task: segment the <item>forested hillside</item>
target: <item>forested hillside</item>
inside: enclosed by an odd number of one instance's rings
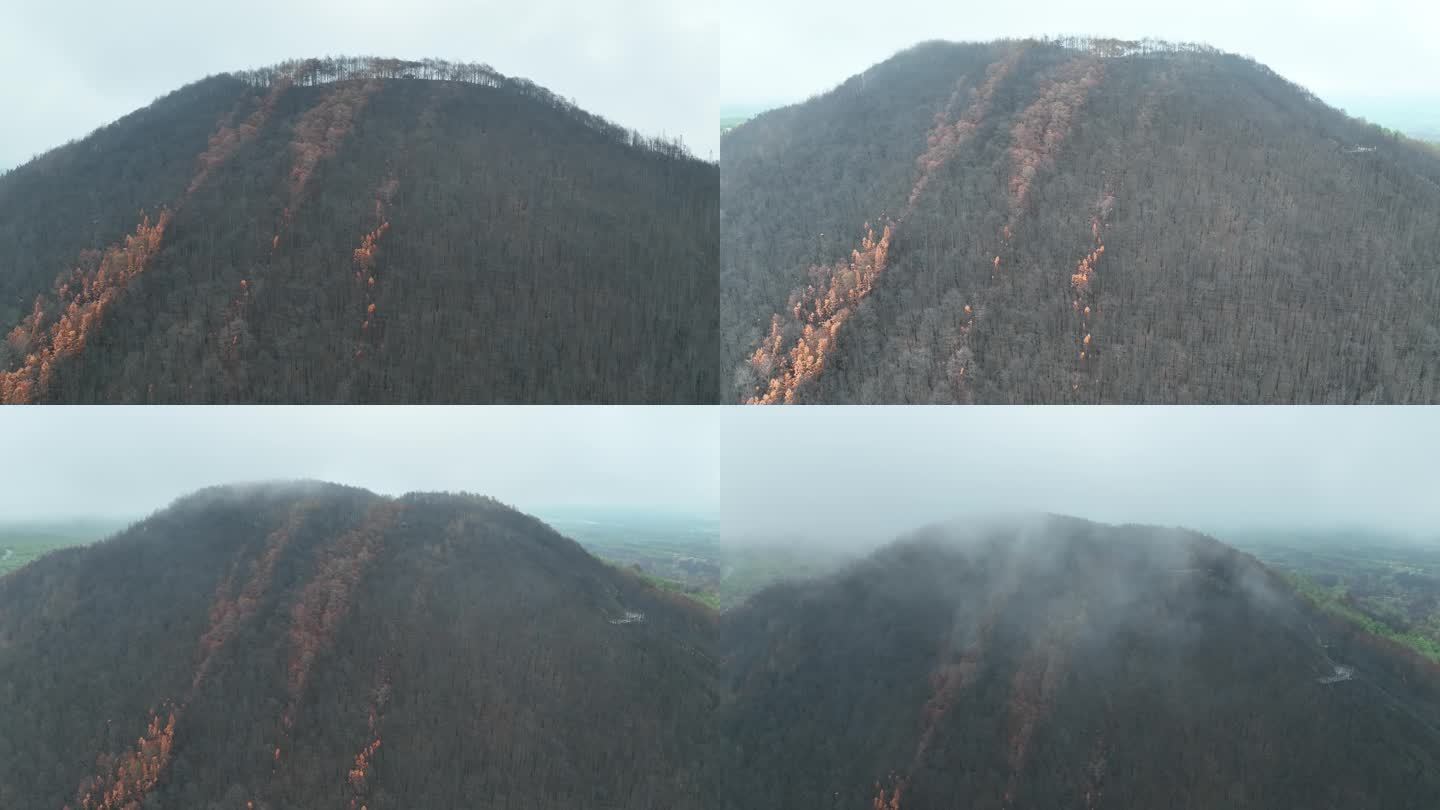
[[[691,157],[680,144],[640,136],[590,114],[525,80],[508,78],[483,65],[345,58],[306,61],[204,79],[0,178],[0,402],[714,402],[718,393],[717,342],[718,167]]]
[[[694,810],[711,806],[699,789],[711,748],[709,720],[716,702],[713,613],[597,560],[540,522],[483,497],[421,494],[392,499],[330,484],[216,488],[194,494],[98,545],[55,552],[0,579],[0,808],[161,808],[253,810],[304,807],[388,809],[421,807]]]
[[[722,352],[727,400],[745,402],[1335,403],[1440,401],[1440,216],[1440,156],[1416,142],[1348,117],[1256,62],[1200,46],[1102,39],[918,45],[801,104],[763,113],[722,137],[721,220]]]
[[[397,498],[312,482],[203,489],[100,543],[56,551],[0,577],[0,808],[278,810],[291,807],[478,807],[478,810],[977,810],[1310,807],[1316,810],[1428,810],[1440,793],[1440,664],[1297,591],[1253,558],[1192,531],[1147,526],[1110,526],[1048,515],[927,527],[865,557],[809,579],[798,564],[781,580],[716,614],[690,597],[592,555],[534,518],[477,495],[413,494]],[[776,582],[773,571],[754,569],[746,578]]]
[[[1034,808],[1430,808],[1440,791],[1440,666],[1319,612],[1253,559],[1206,537],[1182,530],[1094,524],[1069,518],[1038,517],[976,526],[946,525],[917,532],[830,578],[769,588],[723,618],[727,695],[719,714],[719,732],[733,758],[720,808],[768,807],[903,810]]]

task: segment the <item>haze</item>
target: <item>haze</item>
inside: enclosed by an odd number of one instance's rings
[[[81,137],[177,88],[211,74],[272,64],[288,59],[343,54],[485,62],[506,75],[529,79],[589,111],[648,135],[680,136],[697,156],[710,159],[718,155],[718,96],[715,48],[719,7],[709,3],[673,3],[662,0],[602,0],[580,4],[548,0],[518,4],[479,0],[418,0],[400,5],[369,0],[262,0],[239,4],[194,3],[163,0],[140,7],[89,0],[79,2],[7,4],[0,32],[0,69],[12,79],[0,85],[5,137],[0,138],[0,170],[20,165],[35,155]]]
[[[395,496],[410,491],[466,491],[488,495],[527,511],[559,506],[625,507],[703,515],[715,513],[718,495],[718,413],[711,407],[264,407],[105,407],[9,409],[0,421],[0,444],[7,462],[0,474],[0,521],[141,517],[190,492],[209,485],[268,480],[317,479],[363,487]]]
[[[1440,50],[1434,46],[1434,33],[1440,29],[1440,5],[1422,0],[1229,0],[1184,4],[1123,0],[1098,5],[1039,0],[1018,4],[939,4],[925,0],[896,0],[880,6],[855,0],[793,0],[779,4],[758,0],[729,2],[721,31],[721,101],[726,105],[789,104],[825,91],[903,49],[927,40],[976,41],[1075,34],[1136,39],[1145,37],[1207,44],[1254,58],[1336,106],[1391,127],[1417,131],[1440,126],[1440,95],[1434,80],[1440,73]]]
[[[1111,523],[1153,523],[1208,531],[1377,529],[1440,543],[1440,410],[1419,408],[1315,407],[869,407],[731,408],[722,413],[721,518],[725,541],[738,544],[780,542],[855,547],[879,545],[912,528],[958,517],[1037,511],[1061,513]]]

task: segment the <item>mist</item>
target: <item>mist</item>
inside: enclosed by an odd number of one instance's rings
[[[945,521],[1045,512],[1110,523],[1140,523],[1189,528],[1210,533],[1363,530],[1440,543],[1440,469],[1440,409],[1344,407],[859,407],[727,408],[721,418],[721,512],[723,539],[729,544],[786,543],[854,550],[876,547],[918,527]]]
[[[632,508],[699,515],[714,514],[718,503],[718,413],[710,407],[210,407],[91,407],[7,409],[0,416],[0,450],[8,462],[0,474],[0,521],[136,519],[206,486],[310,479],[362,487],[386,496],[415,491],[465,491],[493,497],[527,511],[563,506]]]

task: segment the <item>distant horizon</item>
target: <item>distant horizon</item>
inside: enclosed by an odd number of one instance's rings
[[[799,549],[869,552],[929,526],[955,521],[985,518],[984,513],[968,511],[937,520],[923,520],[906,529],[895,530],[886,536],[836,544],[832,538],[808,537],[795,531],[776,536],[740,540],[723,534],[725,521],[721,513],[665,505],[592,503],[568,501],[529,505],[507,504],[520,512],[545,521],[557,521],[569,517],[631,514],[720,524],[723,543],[739,547],[759,546],[787,543]],[[1149,520],[1097,519],[1082,515],[1034,510],[1033,514],[1050,514],[1109,526],[1138,525],[1187,530],[1211,536],[1229,545],[1240,547],[1258,540],[1273,541],[1291,537],[1298,541],[1354,535],[1357,541],[1397,541],[1409,544],[1434,544],[1440,549],[1440,529],[1424,531],[1362,525],[1359,521],[1327,525],[1298,523],[1287,524],[1271,521],[1202,525]],[[146,512],[133,514],[60,514],[44,517],[0,519],[0,530],[32,529],[37,531],[86,527],[121,530],[171,507],[175,502],[194,493],[187,493]],[[385,497],[401,497],[409,493],[373,493]],[[474,495],[489,497],[485,492],[470,492]],[[253,482],[235,482],[239,485]]]
[[[566,511],[591,514],[620,513],[640,513],[657,516],[720,521],[719,508],[689,507],[639,502],[627,503],[601,503],[583,500],[567,501],[551,501],[529,504],[511,503],[502,498],[495,498],[523,513],[538,517],[547,514],[554,516]],[[92,524],[107,525],[136,523],[155,513],[167,509],[178,501],[211,486],[201,486],[150,509],[127,514],[65,513],[18,518],[0,518],[0,528],[48,528]],[[398,493],[380,492],[371,488],[334,481],[324,481],[320,483],[359,488],[382,497],[396,498],[418,493],[459,492],[484,497],[496,497],[485,492],[462,490],[410,490]],[[276,479],[272,481],[237,481],[212,486],[226,487],[265,483],[290,483],[316,479]]]

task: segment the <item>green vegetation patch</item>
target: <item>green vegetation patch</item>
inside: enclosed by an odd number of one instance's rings
[[[64,523],[34,523],[0,524],[0,576],[7,574],[55,550],[92,543],[122,529],[124,524],[99,521],[79,521]]]
[[[648,583],[661,590],[673,592],[690,599],[712,610],[719,611],[721,607],[720,595],[713,586],[692,584],[651,574],[637,567],[628,568]]]
[[[718,587],[719,603],[722,610],[728,610],[738,606],[760,590],[783,581],[812,579],[824,576],[840,569],[852,556],[822,548],[799,548],[776,545],[762,545],[727,550],[723,575]]]
[[[1389,623],[1358,607],[1343,583],[1325,587],[1299,573],[1289,571],[1281,573],[1298,594],[1320,610],[1348,621],[1377,636],[1389,639],[1406,646],[1435,661],[1440,662],[1440,643],[1433,637],[1413,631],[1398,630]]]

